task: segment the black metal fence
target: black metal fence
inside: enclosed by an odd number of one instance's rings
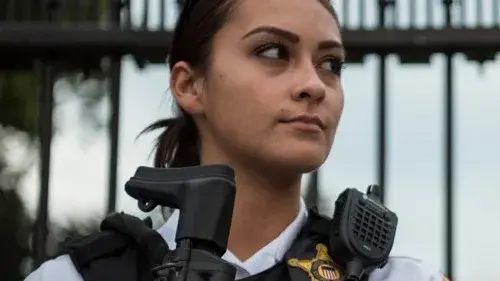
[[[133,56],[139,66],[145,67],[149,63],[164,63],[169,52],[172,25],[180,0],[162,0],[158,1],[140,0],[9,0],[0,2],[0,70],[31,69],[38,71],[41,85],[39,95],[40,103],[39,122],[41,169],[41,193],[38,212],[36,238],[34,243],[35,257],[38,264],[45,259],[44,247],[46,239],[52,127],[53,85],[57,74],[72,71],[104,71],[109,75],[112,112],[109,132],[111,144],[109,171],[109,196],[108,211],[114,211],[116,203],[118,145],[121,57],[128,55]],[[386,176],[386,125],[388,117],[386,111],[386,59],[389,54],[399,55],[401,63],[428,63],[431,55],[441,53],[446,57],[444,94],[446,99],[444,111],[446,138],[443,144],[445,175],[443,187],[446,191],[444,206],[446,217],[446,273],[453,278],[453,226],[454,216],[453,173],[454,169],[453,116],[453,58],[455,53],[463,53],[470,59],[481,62],[493,59],[500,49],[500,0],[464,0],[460,1],[444,0],[345,0],[332,2],[338,11],[343,29],[344,43],[348,51],[348,60],[352,63],[362,63],[366,55],[375,54],[379,57],[378,78],[378,183],[385,188]],[[317,175],[312,178],[313,187],[318,184]],[[159,19],[154,25],[151,18]]]
[[[448,26],[445,15],[449,12],[451,16],[450,21],[452,27],[459,28],[483,28],[500,27],[500,1],[472,0],[384,0],[380,1],[376,0],[372,1],[364,0],[353,0],[351,1],[331,1],[337,4],[338,11],[341,16],[343,26],[348,29],[374,29],[382,25],[387,28],[404,29],[418,29],[441,28]],[[369,19],[379,19],[370,21]]]

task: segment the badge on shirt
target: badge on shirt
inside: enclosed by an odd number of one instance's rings
[[[311,281],[333,281],[340,280],[341,275],[339,270],[335,266],[332,259],[328,254],[328,250],[326,246],[320,243],[316,245],[317,255],[311,260],[300,260],[293,258],[288,260],[288,264],[293,267],[297,267],[307,272],[311,279]]]

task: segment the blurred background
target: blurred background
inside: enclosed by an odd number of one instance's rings
[[[384,202],[398,214],[400,222],[393,254],[421,258],[440,268],[454,280],[500,280],[500,271],[496,263],[500,247],[495,241],[500,236],[498,175],[500,161],[500,0],[332,0],[339,14],[349,59],[343,78],[346,100],[345,110],[334,147],[325,165],[318,172],[304,178],[304,195],[309,205],[318,204],[322,213],[331,216],[336,196],[348,186],[364,190],[368,184],[377,183],[383,187]],[[123,190],[124,184],[139,165],[151,165],[154,134],[136,138],[140,131],[154,121],[172,115],[172,108],[168,92],[168,70],[165,61],[169,51],[172,30],[182,0],[0,0],[0,234],[0,280],[18,281],[42,262],[57,253],[58,245],[66,236],[91,232],[97,229],[99,221],[109,212],[122,211],[145,217]]]

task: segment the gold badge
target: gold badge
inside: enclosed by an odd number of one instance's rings
[[[316,247],[317,253],[315,257],[311,260],[300,260],[293,258],[288,260],[288,264],[293,267],[297,267],[307,272],[311,279],[311,281],[331,281],[340,280],[341,275],[339,270],[335,266],[332,260],[328,254],[328,248],[323,244],[317,244]]]

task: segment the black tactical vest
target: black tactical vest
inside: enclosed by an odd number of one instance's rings
[[[124,214],[114,214],[105,219],[101,225],[101,232],[72,241],[67,244],[67,252],[70,256],[76,268],[85,281],[154,281],[151,269],[161,263],[162,259],[167,253],[166,243],[158,232],[150,228],[138,218]],[[327,250],[330,220],[320,216],[315,212],[310,210],[307,222],[281,262],[259,274],[239,280],[244,281],[339,281],[343,270],[332,261]]]

